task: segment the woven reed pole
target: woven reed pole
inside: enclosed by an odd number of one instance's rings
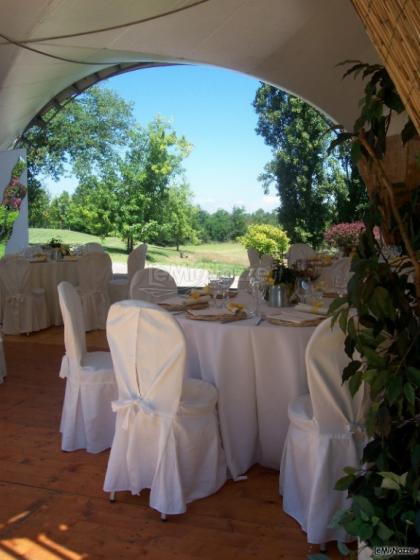
[[[381,57],[386,68],[398,91],[406,109],[418,133],[420,133],[420,0],[351,0],[353,5],[363,24],[371,40]]]

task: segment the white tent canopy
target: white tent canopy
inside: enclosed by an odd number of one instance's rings
[[[359,59],[369,62],[377,61],[377,56],[349,0],[0,0],[0,148],[7,149],[43,107],[63,90],[96,72],[103,72],[119,63],[200,63],[236,70],[276,85],[307,100],[337,121],[350,128],[357,113],[357,105],[362,89],[362,82],[350,79],[342,81],[343,68],[335,66],[345,59]]]

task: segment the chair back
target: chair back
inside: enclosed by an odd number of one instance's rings
[[[31,265],[25,257],[14,255],[9,255],[0,259],[0,279],[4,292],[4,296],[7,298],[14,297],[18,295],[27,295],[31,293],[30,272],[30,267]]]
[[[258,267],[260,264],[260,256],[257,250],[251,247],[247,249],[248,259],[249,259],[250,267]]]
[[[44,251],[41,245],[34,245],[26,247],[23,251],[22,254],[25,258],[29,259],[35,256],[35,255],[44,254]]]
[[[240,275],[238,281],[238,290],[243,290],[248,291],[250,287],[249,275],[250,273],[250,268],[246,268]]]
[[[270,270],[273,268],[273,264],[274,260],[272,256],[267,254],[263,255],[262,255],[260,260],[260,264],[259,266],[268,270]]]
[[[66,281],[62,281],[57,287],[58,291],[60,307],[63,319],[64,327],[64,338],[66,354],[69,359],[75,363],[80,365],[86,352],[85,327],[81,302],[80,297],[73,285]]]
[[[297,260],[303,259],[307,259],[311,258],[315,255],[315,251],[308,244],[302,243],[297,243],[291,245],[287,254],[287,259],[289,267],[294,265]]]
[[[112,277],[112,262],[110,257],[107,253],[104,252],[100,253],[93,253],[84,255],[79,259],[77,264],[78,268],[78,273],[79,285],[82,292],[92,291],[97,292],[103,292],[107,294],[107,286]]]
[[[133,299],[151,302],[157,302],[162,301],[177,294],[177,288],[175,280],[166,270],[151,267],[137,271],[134,275],[130,285],[130,298]]]
[[[127,266],[128,278],[128,282],[130,283],[135,273],[139,270],[143,270],[145,267],[146,258],[147,250],[147,244],[143,243],[135,248],[130,254],[128,258]]]
[[[319,427],[321,433],[333,435],[351,432],[358,429],[364,422],[368,401],[366,387],[362,384],[355,396],[351,396],[347,383],[342,384],[342,371],[350,361],[344,350],[345,335],[337,323],[331,329],[331,317],[318,324],[307,345],[305,357],[308,382],[314,417]]]
[[[149,302],[127,300],[111,305],[107,322],[107,336],[118,386],[119,398],[118,409],[136,406],[136,410],[141,409],[147,414],[155,414],[164,418],[171,418],[176,414],[181,396],[186,360],[186,345],[183,331],[175,320],[169,313]]]
[[[344,257],[336,261],[330,266],[324,268],[321,273],[317,281],[319,283],[323,283],[326,287],[330,288],[345,289],[352,274],[350,271],[351,263],[351,257]]]
[[[105,252],[101,244],[100,244],[96,242],[90,242],[81,246],[81,251],[83,255],[94,253],[103,253]]]

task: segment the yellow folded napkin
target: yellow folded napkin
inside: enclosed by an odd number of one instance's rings
[[[195,296],[191,295],[185,299],[185,304],[188,305],[209,302],[212,296],[208,295]]]
[[[325,316],[328,314],[329,304],[327,304],[323,301],[315,301],[310,304],[300,303],[295,306],[295,309],[299,311],[306,312],[317,315],[321,315]]]
[[[229,302],[226,306],[227,309],[232,312],[235,313],[241,312],[246,310],[246,306],[244,304],[232,302]]]

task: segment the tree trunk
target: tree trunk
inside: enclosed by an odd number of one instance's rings
[[[126,240],[126,250],[127,254],[130,254],[132,252],[133,248],[133,236],[129,234]]]

